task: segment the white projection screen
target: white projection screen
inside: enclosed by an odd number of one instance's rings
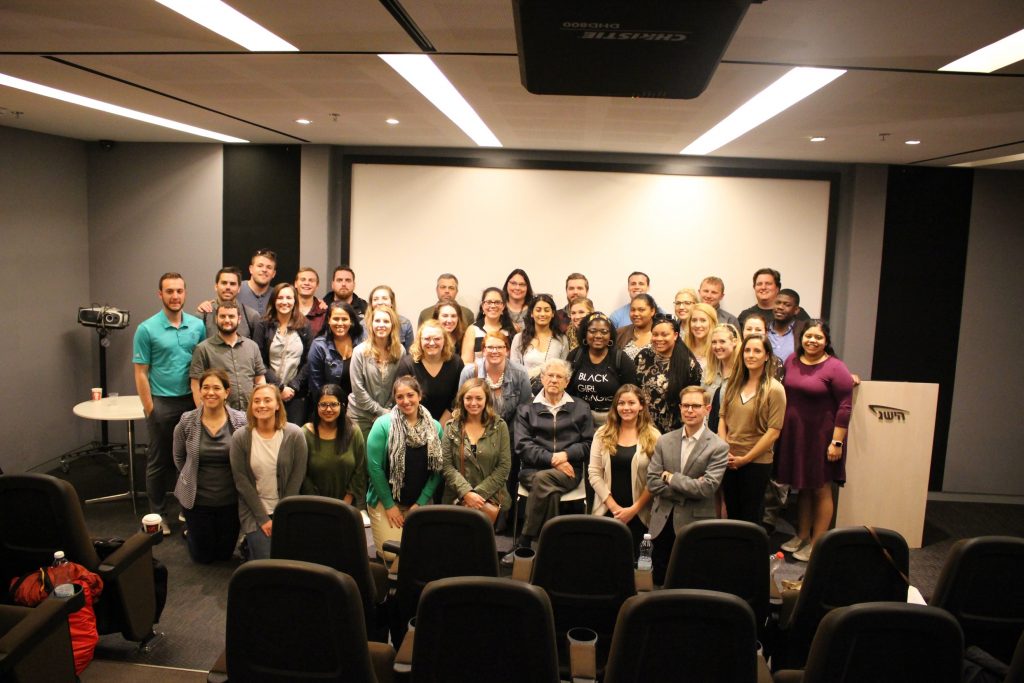
[[[351,164],[349,256],[357,275],[357,292],[364,297],[374,285],[389,284],[395,291],[400,311],[415,322],[416,313],[435,302],[434,286],[437,274],[452,271],[460,280],[459,300],[476,312],[483,287],[502,285],[509,271],[520,266],[529,274],[535,291],[551,293],[560,307],[565,304],[565,275],[578,270],[590,279],[590,295],[598,309],[610,312],[627,301],[626,280],[634,269],[650,274],[652,295],[664,310],[671,312],[674,295],[682,287],[697,287],[704,276],[717,274],[727,285],[722,307],[736,314],[754,303],[750,276],[761,266],[781,271],[784,285],[799,292],[802,306],[813,316],[820,316],[828,239],[830,182],[826,180],[677,175],[624,172],[359,163]]]

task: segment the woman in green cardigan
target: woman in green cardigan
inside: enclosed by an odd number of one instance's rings
[[[443,503],[457,502],[473,509],[481,509],[487,501],[507,510],[511,504],[505,485],[511,466],[510,440],[507,423],[495,413],[492,395],[486,381],[479,378],[471,378],[462,385],[457,395],[452,419],[446,424],[442,438],[443,474],[446,484]]]
[[[441,480],[442,461],[441,438],[441,426],[421,404],[422,390],[417,380],[409,374],[396,379],[393,386],[394,409],[377,418],[367,438],[367,449],[369,484],[367,492],[367,511],[371,521],[371,530],[377,551],[387,562],[391,563],[395,555],[383,552],[383,544],[390,540],[400,540],[405,516],[410,511],[429,502]]]

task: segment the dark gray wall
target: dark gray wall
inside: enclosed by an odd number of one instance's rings
[[[72,406],[89,398],[89,388],[98,382],[96,335],[77,324],[77,306],[90,304],[85,143],[0,126],[0,285],[10,314],[4,336],[4,352],[0,361],[0,383],[6,394],[0,414],[0,467],[5,471],[22,471],[100,436],[98,425],[73,416]]]
[[[1024,384],[1024,366],[1020,346],[1021,317],[1020,293],[1024,280],[1021,258],[1024,253],[1024,172],[975,171],[956,376],[943,490],[947,492],[1004,494],[1020,497],[1024,491],[1024,461],[1021,456],[1024,437],[1020,392]]]
[[[139,323],[161,310],[157,283],[162,272],[181,272],[187,284],[185,311],[194,312],[198,303],[213,296],[213,276],[221,266],[222,242],[222,147],[214,144],[118,144],[111,152],[90,146],[88,172],[88,215],[90,250],[89,271],[93,299],[132,311],[131,327],[115,336],[108,352],[110,391],[136,395],[131,354],[133,334]],[[139,441],[146,439],[143,424],[139,422]]]

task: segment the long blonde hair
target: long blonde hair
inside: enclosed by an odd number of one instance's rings
[[[632,384],[625,384],[620,386],[613,398],[606,424],[598,429],[594,438],[598,440],[608,453],[614,455],[618,444],[621,422],[617,409],[617,405],[621,396],[626,393],[633,393],[637,398],[641,406],[637,419],[637,426],[638,442],[642,451],[648,454],[653,454],[655,445],[660,434],[653,424],[649,411],[649,401],[645,392],[637,386]]]
[[[718,325],[717,314],[713,307],[704,303],[698,303],[693,306],[690,312],[683,338],[684,343],[691,351],[695,357],[707,359],[710,354],[711,331]],[[708,318],[708,332],[703,341],[696,340],[691,331],[691,327],[694,313],[699,311],[704,313]]]
[[[709,335],[709,349],[706,368],[704,375],[704,384],[710,384],[718,378],[725,379],[725,372],[733,372],[736,361],[740,353],[740,335],[735,326],[729,323],[725,323],[716,325]],[[710,342],[715,334],[725,334],[731,337],[734,343],[732,356],[724,361],[720,361],[710,348]]]
[[[399,336],[400,326],[397,314],[391,307],[381,306],[369,312],[370,322],[366,342],[369,347],[369,351],[375,360],[379,361],[395,362],[404,352]],[[373,317],[380,312],[387,313],[392,324],[388,342],[384,351],[376,344],[373,329]]]

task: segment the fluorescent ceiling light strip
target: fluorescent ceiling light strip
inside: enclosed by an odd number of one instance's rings
[[[708,154],[748,132],[826,85],[845,73],[845,70],[807,67],[796,67],[748,101],[681,151],[681,154],[701,155]]]
[[[973,72],[978,73],[990,73],[1024,59],[1024,29],[1015,33],[952,62],[940,68],[939,71]]]
[[[161,4],[195,22],[251,51],[264,52],[299,51],[299,49],[276,35],[233,8],[218,0],[155,0]]]
[[[246,143],[250,141],[215,132],[115,105],[0,73],[0,84],[24,91],[105,112],[207,138],[230,143]]]
[[[994,165],[1024,161],[1024,153],[999,157],[951,164],[954,167],[976,167]]]
[[[478,145],[484,147],[502,147],[501,143],[463,97],[427,55],[398,55],[380,54],[379,57],[388,64],[423,95],[474,141]]]

